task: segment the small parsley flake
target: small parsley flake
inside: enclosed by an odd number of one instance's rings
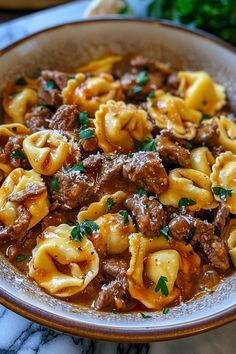
[[[81,242],[82,241],[84,236],[88,235],[92,235],[93,231],[95,231],[99,229],[98,225],[95,222],[91,220],[86,220],[79,224],[78,224],[72,229],[71,234],[71,239],[77,242]]]
[[[58,182],[60,180],[56,177],[53,177],[51,180],[51,186],[52,190],[56,191],[57,192],[60,190]]]
[[[22,77],[19,77],[15,82],[16,85],[19,86],[26,86],[27,85],[27,81]]]
[[[76,224],[71,220],[67,220],[66,223],[67,224],[70,226],[74,226]]]
[[[140,197],[148,193],[143,189],[141,188],[136,188],[135,193],[136,194]]]
[[[79,134],[79,138],[80,140],[92,138],[94,135],[94,134],[93,130],[89,129],[83,129],[85,130],[80,130]]]
[[[76,164],[70,168],[66,169],[67,172],[79,171],[84,172],[86,171],[86,169],[83,163],[84,162],[81,162]]]
[[[21,262],[25,260],[26,258],[26,256],[22,254],[19,254],[16,258],[16,262]]]
[[[47,80],[45,85],[44,85],[43,89],[45,92],[49,92],[55,88],[55,83],[54,81],[50,79],[51,80]]]
[[[160,277],[157,283],[155,288],[155,292],[161,291],[161,294],[167,297],[169,295],[169,291],[168,288],[166,284],[168,281],[167,277],[164,276],[160,276]]]
[[[106,207],[108,211],[112,210],[113,206],[116,205],[116,204],[110,196],[106,201]]]
[[[155,140],[153,139],[149,139],[144,141],[142,150],[145,151],[151,151],[156,152],[156,147]]]
[[[151,98],[155,98],[155,93],[154,92],[150,92],[148,95],[148,98],[153,99]]]
[[[134,93],[134,94],[138,93],[142,91],[142,87],[137,85],[137,86],[132,87],[132,93]]]
[[[180,208],[187,206],[191,206],[197,203],[193,200],[188,198],[183,197],[183,198],[180,199],[178,205],[179,209]]]
[[[90,122],[90,121],[87,113],[85,112],[80,112],[80,115],[79,113],[77,120],[78,118],[79,123],[83,125],[91,123]]]
[[[149,78],[146,71],[144,70],[142,71],[137,74],[135,79],[136,83],[142,85],[146,85],[147,81],[148,83]]]
[[[169,228],[170,227],[166,226],[160,229],[161,236],[162,234],[163,238],[164,236],[166,240],[170,243]]]
[[[165,315],[169,313],[169,308],[163,308],[162,313]]]
[[[147,315],[141,312],[140,313],[140,314],[143,319],[148,319],[153,317],[151,315]]]
[[[105,161],[109,161],[107,162],[111,161],[112,161],[112,160],[111,156],[105,156]]]
[[[191,227],[191,228],[188,234],[185,236],[184,237],[185,244],[188,245],[191,241],[196,231],[196,227]]]
[[[212,189],[214,194],[219,197],[222,201],[225,201],[227,198],[232,196],[232,191],[231,189],[227,189],[220,187],[213,187]]]
[[[17,149],[13,151],[12,152],[10,156],[13,158],[23,160],[25,157],[24,153],[18,149]]]
[[[124,224],[130,223],[129,222],[129,216],[127,211],[125,210],[120,210],[119,213],[123,218],[123,220]]]

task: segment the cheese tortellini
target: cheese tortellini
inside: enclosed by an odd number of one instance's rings
[[[28,109],[37,103],[37,96],[36,91],[30,88],[27,87],[22,90],[11,96],[11,95],[6,94],[4,95],[3,104],[4,109],[8,116],[15,122],[20,123],[24,123],[24,118],[26,113]]]
[[[150,115],[155,121],[159,128],[166,128],[171,129],[176,137],[180,138],[189,139],[193,139],[196,134],[196,125],[201,119],[202,114],[196,110],[190,109],[182,99],[174,96],[161,90],[155,92],[155,98],[148,98],[148,111]]]
[[[130,248],[131,257],[130,266],[127,272],[130,293],[133,298],[137,299],[149,308],[159,310],[171,303],[179,296],[180,291],[176,285],[176,281],[178,277],[178,273],[181,272],[183,282],[187,285],[192,276],[199,270],[200,264],[200,257],[193,252],[191,245],[185,245],[179,242],[174,241],[173,245],[170,245],[164,237],[152,238],[152,239],[144,237],[141,233],[135,233],[130,236]],[[164,294],[156,289],[156,286],[161,277],[165,277],[168,294]],[[147,278],[145,283],[145,277]]]
[[[223,202],[229,207],[231,213],[236,214],[236,159],[236,155],[229,151],[220,154],[216,159],[216,161],[212,169],[212,173],[210,177],[212,183],[212,187],[219,187],[231,192]],[[220,196],[215,193],[215,199],[221,202]]]
[[[56,131],[48,130],[42,130],[26,137],[23,142],[23,148],[26,155],[31,165],[35,171],[41,174],[49,176],[52,175],[61,168],[63,164],[67,157],[70,150],[70,145],[67,141],[61,134]]]
[[[0,126],[0,140],[3,141],[8,138],[11,137],[18,135],[26,135],[30,133],[30,131],[27,127],[22,124],[18,123],[14,123],[10,124],[4,124]],[[4,172],[3,173],[4,178],[5,177],[11,172],[13,168],[7,163],[0,162],[0,171]]]
[[[184,95],[184,99],[188,107],[194,109],[199,110],[206,114],[213,115],[225,105],[225,91],[224,87],[215,83],[208,73],[203,71],[191,72],[183,72],[185,71],[177,73],[180,80],[179,92]]]
[[[116,151],[126,153],[134,150],[134,139],[141,141],[143,141],[150,136],[150,133],[153,128],[151,123],[148,119],[147,114],[144,110],[138,108],[132,104],[126,104],[121,101],[116,102],[111,100],[101,106],[95,115],[96,119],[94,121],[96,129],[96,134],[100,148],[106,153]]]
[[[102,198],[99,202],[95,202],[90,205],[87,210],[81,211],[78,215],[78,222],[81,223],[85,220],[91,220],[95,221],[99,228],[93,236],[93,243],[100,254],[101,253],[110,255],[119,254],[123,252],[128,248],[129,244],[128,237],[131,233],[135,232],[135,228],[132,220],[130,216],[128,216],[128,222],[124,224],[124,220],[123,216],[118,213],[112,213],[108,211],[107,202],[110,198],[114,204],[116,206],[122,203],[122,202],[126,197],[126,193],[119,191],[112,195],[107,195]]]
[[[212,169],[212,165],[214,164],[215,160],[215,158],[207,147],[200,147],[192,150],[190,156],[190,166],[191,168],[196,170],[202,172],[207,175],[210,176]]]
[[[121,86],[119,81],[114,81],[112,75],[108,74],[100,74],[99,76],[87,78],[85,74],[79,72],[74,79],[69,80],[66,87],[63,91],[63,98],[64,104],[75,104],[79,105],[82,111],[88,112],[88,114],[93,115],[102,103],[106,103],[110,99],[117,100],[122,99],[122,91]]]
[[[115,63],[121,61],[122,57],[120,56],[110,56],[102,59],[89,62],[88,64],[81,67],[77,69],[77,72],[80,73],[89,73],[91,76],[91,74],[95,76],[104,73],[111,73],[113,67]]]
[[[29,264],[29,276],[35,280],[40,286],[46,289],[49,293],[59,297],[66,297],[71,296],[84,290],[89,283],[94,279],[98,272],[99,268],[99,258],[91,241],[84,236],[78,247],[78,242],[71,240],[70,236],[73,228],[68,225],[62,224],[57,227],[52,226],[47,228],[37,239],[37,244],[32,253],[32,258]]]
[[[192,211],[203,209],[211,209],[217,207],[217,203],[214,198],[211,189],[211,182],[208,176],[204,173],[193,169],[181,168],[177,168],[170,171],[169,178],[169,186],[167,191],[161,194],[159,198],[161,203],[165,205],[170,205],[178,208],[179,201],[183,198],[187,198],[192,200],[196,203],[188,207]]]
[[[234,153],[236,153],[236,124],[231,121],[231,120],[224,116],[220,116],[222,117],[216,119],[217,125],[218,125],[219,135],[219,144],[223,146],[225,148],[224,149],[232,151]]]
[[[27,199],[22,202],[24,206],[28,211],[31,215],[30,223],[28,229],[32,228],[35,225],[39,222],[48,214],[49,210],[49,203],[47,195],[47,191],[44,183],[40,175],[33,170],[27,171],[21,168],[17,168],[10,173],[6,178],[1,186],[0,191],[0,221],[6,226],[12,225],[14,221],[17,217],[17,212],[18,206],[20,202],[14,201],[9,200],[9,197],[21,192],[22,194],[29,187],[33,190],[37,188],[44,187],[41,193]]]

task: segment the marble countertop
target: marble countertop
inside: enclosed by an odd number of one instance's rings
[[[13,313],[0,305],[0,354],[114,354],[171,354],[175,353],[186,354],[236,354],[236,336],[235,334],[236,326],[235,322],[218,329],[199,335],[169,342],[164,342],[149,344],[126,344],[94,341],[86,339],[71,336],[48,329],[32,322]],[[78,20],[82,17],[84,11],[88,5],[88,1],[76,1],[76,2],[23,17],[19,19],[13,20],[0,25],[0,49],[17,40],[27,35],[38,31],[44,28],[53,26],[60,23]],[[140,0],[140,5],[136,10],[137,15],[143,12],[144,5],[151,0]]]

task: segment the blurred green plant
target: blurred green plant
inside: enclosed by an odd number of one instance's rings
[[[200,28],[236,45],[236,0],[161,0],[152,0],[148,7],[147,13],[150,18],[157,19],[161,18],[171,20],[178,23],[182,23],[194,28]]]

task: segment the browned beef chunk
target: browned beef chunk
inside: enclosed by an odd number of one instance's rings
[[[125,200],[125,205],[132,214],[136,221],[137,226],[140,232],[141,232],[147,236],[151,237],[160,236],[160,229],[165,225],[166,219],[166,213],[164,210],[162,205],[153,197],[148,197],[144,195],[140,197],[137,194],[130,197]]]
[[[59,171],[52,177],[57,178],[58,186],[59,190],[58,191],[52,188],[51,184],[51,189],[52,195],[54,200],[58,200],[61,205],[61,209],[76,209],[80,206],[88,205],[94,198],[94,180],[89,179],[85,174],[78,171],[73,171],[69,172],[65,171]]]
[[[161,134],[157,137],[156,142],[157,140],[157,150],[161,158],[164,163],[168,163],[180,165],[182,167],[188,167],[190,164],[190,153],[187,149],[182,146],[185,143],[180,139],[176,138],[172,132],[168,130],[162,130]]]
[[[226,205],[222,204],[219,207],[213,211],[213,224],[215,228],[215,233],[220,236],[220,235],[224,228],[229,214],[229,209]]]
[[[199,243],[205,255],[213,267],[225,270],[229,268],[229,261],[228,256],[227,247],[224,241],[214,234],[214,225],[210,224],[206,221],[200,220],[188,215],[179,215],[174,217],[169,224],[169,230],[172,237],[178,240],[183,240],[187,243],[190,243],[197,248]]]
[[[52,117],[49,124],[49,128],[51,129],[62,130],[66,130],[70,131],[75,129],[79,127],[78,117],[80,112],[79,107],[76,105],[63,105],[61,106],[60,106]]]
[[[206,143],[209,147],[213,147],[216,145],[218,145],[218,141],[219,135],[218,127],[217,123],[215,119],[214,119],[208,124],[204,123],[200,124],[199,129],[198,127],[196,138],[195,137],[196,142],[202,144],[202,143]]]
[[[25,201],[29,198],[31,198],[37,196],[46,191],[46,187],[44,186],[37,185],[33,184],[27,184],[25,188],[21,191],[14,193],[10,194],[7,199],[12,202],[20,203]]]
[[[111,182],[113,177],[118,176],[122,176],[122,172],[123,166],[127,158],[125,155],[119,155],[115,153],[110,153],[112,154],[107,154],[104,158],[104,162],[101,171],[98,182],[100,186],[108,182]]]
[[[57,71],[43,70],[38,80],[39,84],[38,94],[38,98],[40,102],[41,103],[51,106],[59,107],[62,103],[62,96],[61,92],[66,86],[68,79],[68,74],[61,72]]]
[[[165,191],[168,186],[168,177],[159,157],[158,153],[150,152],[137,152],[131,158],[126,161],[123,167],[123,173],[124,177],[128,179],[139,187],[143,188],[148,191],[154,193],[158,195]]]
[[[0,144],[1,144],[0,149],[0,162],[4,163],[8,163],[12,168],[22,167],[24,168],[28,168],[29,166],[28,162],[23,152],[22,144],[25,137],[26,136],[20,135],[16,135],[18,136],[12,136],[7,139],[7,141],[1,141]]]
[[[36,106],[30,111],[25,115],[25,122],[26,126],[30,129],[32,133],[34,133],[38,131],[48,129],[48,127],[49,121],[52,115],[52,113],[50,109],[44,106]]]
[[[27,232],[28,227],[30,223],[31,218],[31,214],[30,213],[24,206],[20,205],[17,209],[17,217],[14,222],[13,225],[9,226],[1,226],[0,229],[0,240],[10,239],[12,241],[18,243],[20,243],[26,234]]]
[[[62,210],[57,210],[52,213],[48,214],[42,221],[42,230],[43,230],[50,226],[57,226],[61,224],[67,224],[65,223],[72,224],[76,224],[76,222],[78,211],[72,210],[68,211]]]
[[[100,310],[105,308],[112,307],[117,309],[122,310],[126,309],[126,304],[128,297],[128,284],[127,277],[126,272],[127,274],[128,265],[126,261],[119,259],[112,258],[103,261],[102,266],[102,272],[105,273],[112,278],[115,278],[115,280],[111,280],[107,285],[103,285],[101,290],[98,295],[98,296],[93,305],[96,310]]]
[[[93,127],[89,127],[87,130],[87,131],[91,131],[93,136],[90,138],[86,138],[79,140],[79,146],[86,152],[87,152],[91,153],[96,152],[100,150],[97,139],[95,135],[95,129]]]
[[[98,153],[94,155],[91,155],[82,161],[87,173],[88,172],[90,174],[92,173],[94,176],[98,174],[100,172],[103,165],[104,157],[102,154]]]

